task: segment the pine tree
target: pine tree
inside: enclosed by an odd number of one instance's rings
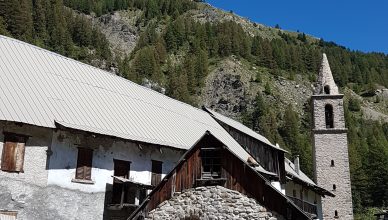
[[[0,6],[8,7],[2,10],[3,18],[7,18],[6,22],[8,26],[9,31],[13,36],[28,42],[32,42],[33,31],[32,8],[30,0],[24,0],[16,1],[18,0],[8,1]]]
[[[259,130],[260,128],[259,121],[260,123],[260,118],[267,114],[268,108],[261,92],[258,92],[255,98],[255,101],[253,109],[251,122],[252,124],[252,128],[255,130]]]
[[[196,78],[197,78],[199,88],[200,87],[202,87],[204,82],[204,78],[207,76],[208,70],[208,58],[207,51],[202,50],[197,54],[196,59],[195,71],[197,74]]]
[[[46,27],[46,15],[45,13],[46,9],[45,0],[34,0],[33,3],[33,16],[34,24],[35,36],[35,40],[37,44],[41,46],[45,45],[48,39],[48,37]]]
[[[151,79],[155,82],[159,82],[163,81],[161,73],[160,67],[157,63],[155,57],[155,50],[153,47],[149,46],[142,49],[137,52],[133,61],[132,69],[136,77],[136,81],[140,81],[144,79],[145,78]]]
[[[272,90],[270,85],[269,82],[266,82],[264,90],[264,93],[268,94],[266,95],[271,95],[272,94]]]
[[[7,35],[5,36],[9,35],[8,31],[7,31],[5,22],[3,18],[3,17],[0,16],[0,35]]]

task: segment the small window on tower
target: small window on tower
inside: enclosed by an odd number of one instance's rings
[[[324,93],[326,94],[330,94],[330,88],[327,84],[325,87],[324,85]]]
[[[331,167],[332,167],[336,166],[334,164],[334,160],[331,160]]]
[[[336,185],[334,183],[333,185],[333,189],[335,192],[336,188]]]
[[[338,211],[336,209],[335,211],[335,216],[333,217],[338,218],[339,216],[338,215]]]
[[[334,120],[333,109],[332,105],[328,104],[326,105],[325,106],[325,116],[326,128],[334,128]]]

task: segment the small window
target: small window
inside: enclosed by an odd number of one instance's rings
[[[301,189],[300,192],[300,198],[303,202],[303,189]]]
[[[11,172],[23,172],[24,159],[25,149],[25,144],[27,140],[27,137],[25,136],[9,133],[4,133],[5,137],[4,136],[4,141],[1,159],[1,169],[2,171]]]
[[[130,170],[130,166],[131,162],[130,161],[118,160],[114,159],[114,176],[121,177],[127,179],[129,179]]]
[[[296,198],[296,190],[293,190],[293,197]]]
[[[330,89],[329,85],[325,85],[327,86],[324,86],[324,93],[326,94],[330,94]]]
[[[334,160],[331,160],[331,167],[332,167],[336,166],[334,164]]]
[[[336,188],[336,185],[334,183],[333,185],[333,189],[335,192]]]
[[[336,218],[340,217],[338,215],[338,211],[336,210],[335,209],[335,213],[334,217]]]
[[[159,184],[161,180],[162,170],[162,162],[160,161],[152,160],[152,170],[151,185],[155,186]]]
[[[328,104],[325,107],[325,116],[326,128],[334,128],[334,120],[333,109],[332,105]]]
[[[78,153],[77,164],[75,180],[91,180],[92,162],[93,155],[93,151],[92,149],[82,148],[78,148]]]
[[[115,178],[113,182],[112,195],[112,204],[131,203],[133,204],[135,199],[133,198],[130,197],[128,187],[125,186],[122,182],[123,181],[119,181]],[[114,159],[114,176],[126,179],[129,179],[130,171],[130,162],[128,161],[118,160]]]
[[[221,158],[220,153],[221,153],[219,149],[210,148],[208,149],[201,149],[202,169],[202,179],[217,179],[221,178]]]

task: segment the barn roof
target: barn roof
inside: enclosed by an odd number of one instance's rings
[[[275,145],[271,143],[268,139],[256,132],[241,123],[223,115],[212,110],[208,108],[204,107],[204,109],[210,113],[215,119],[245,134],[250,136],[255,139],[269,146],[278,150],[285,151],[286,153],[286,151]]]
[[[207,112],[171,98],[108,72],[29,44],[24,42],[0,35],[0,120],[18,122],[50,128],[55,128],[58,124],[68,128],[75,129],[132,140],[173,147],[181,149],[189,149],[208,130],[225,144],[231,150],[245,161],[248,159],[249,155]]]

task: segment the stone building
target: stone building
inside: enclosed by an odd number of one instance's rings
[[[330,189],[336,196],[332,197],[322,198],[323,219],[353,219],[351,187],[350,180],[347,132],[345,125],[343,99],[343,95],[339,93],[338,88],[334,81],[326,54],[323,54],[322,62],[314,95],[312,97],[314,126],[313,131],[313,137],[314,171],[316,183],[326,189]]]
[[[293,163],[288,159],[285,156],[286,151],[277,144],[273,144],[267,139],[251,129],[240,123],[232,119],[222,115],[208,108],[203,108],[219,123],[227,130],[229,134],[243,146],[260,165],[255,168],[262,175],[266,177],[276,189],[285,195],[312,218],[317,219],[323,219],[322,214],[322,206],[321,199],[327,196],[334,197],[333,193],[319,186],[304,173],[300,168],[299,161],[299,157],[296,157]]]
[[[259,172],[278,176],[284,173],[284,165],[278,165],[284,151],[271,147],[273,154],[261,162],[263,166],[248,152],[207,112],[173,99],[110,73],[26,43],[0,35],[0,217],[11,219],[124,219],[142,203],[146,196],[179,162],[183,155],[209,131],[215,139],[222,141],[222,149],[233,157],[241,165],[246,166],[247,171],[262,185],[255,190],[278,199],[263,203],[284,216],[290,211],[293,220],[300,216],[306,220],[306,214],[271,185]],[[213,172],[205,172],[208,178],[213,176]]]
[[[154,195],[171,176],[179,166],[186,166],[185,157],[194,146],[203,151],[213,150],[217,146],[216,152],[222,152],[225,157],[209,159],[207,154],[198,155],[185,171],[196,175],[176,186],[174,193],[183,187],[188,190],[196,186],[198,180],[205,188],[203,192],[216,191],[223,195],[233,195],[259,211],[245,212],[238,209],[234,215],[283,216],[278,219],[308,219],[310,215],[292,199],[286,196],[286,185],[296,179],[290,178],[284,156],[285,151],[271,143],[267,139],[235,121],[207,109],[199,109],[173,99],[110,73],[26,43],[0,35],[0,218],[15,219],[125,219],[144,202],[148,194]],[[210,135],[214,141],[206,142],[208,147],[198,145],[205,135]],[[210,164],[197,163],[205,158]],[[154,200],[153,208],[159,201]],[[214,159],[224,165],[214,163]],[[230,205],[229,198],[225,205]],[[197,170],[193,170],[194,163]]]
[[[208,131],[203,137],[184,154],[177,165],[152,191],[143,202],[131,215],[129,219],[135,220],[148,219],[261,219],[280,219],[297,220],[310,219],[307,213],[303,211],[282,193],[271,184],[268,180],[246,161],[242,160],[225,146],[224,143],[216,138]],[[160,218],[160,215],[165,216],[176,216],[176,218]]]
[[[137,207],[153,187],[158,184],[165,175],[172,170],[183,154],[208,131],[224,142],[226,146],[243,160],[248,160],[249,154],[206,112],[129,81],[121,77],[29,44],[4,36],[0,36],[0,215],[16,215],[18,219],[120,219]]]

